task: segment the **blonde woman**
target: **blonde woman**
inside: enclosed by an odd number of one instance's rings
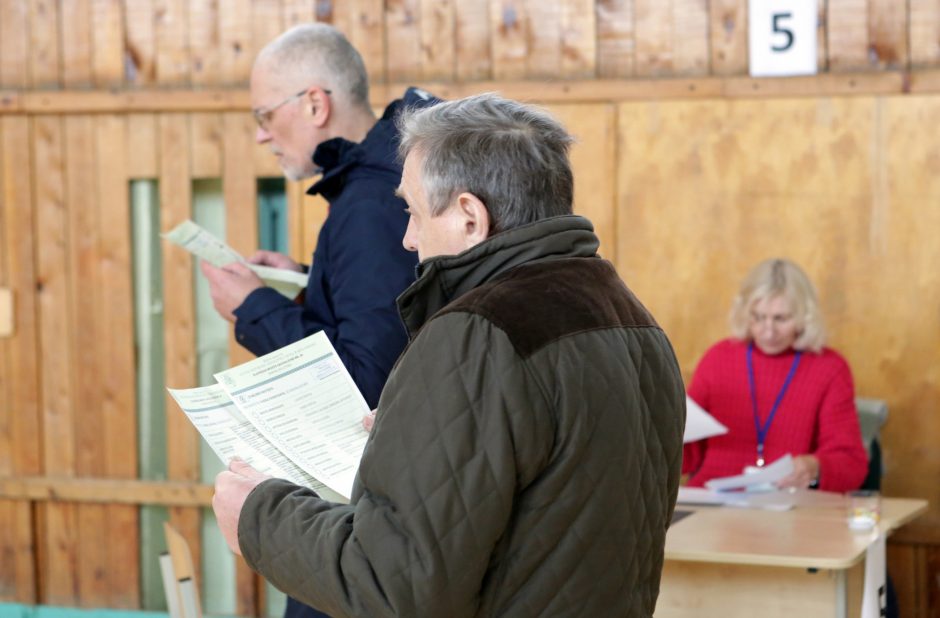
[[[683,472],[689,474],[689,486],[700,486],[712,478],[740,474],[746,467],[767,465],[789,453],[794,457],[794,472],[778,485],[782,487],[816,487],[830,491],[844,491],[859,488],[867,473],[867,455],[861,440],[851,372],[843,357],[825,345],[825,331],[814,287],[804,272],[794,263],[783,259],[771,259],[758,264],[747,276],[734,303],[730,317],[732,337],[713,345],[699,362],[688,389],[689,396],[729,429],[727,434],[685,445]]]

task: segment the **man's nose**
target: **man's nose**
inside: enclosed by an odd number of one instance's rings
[[[270,140],[272,135],[268,132],[265,128],[258,126],[256,130],[255,138],[257,143],[262,144]]]

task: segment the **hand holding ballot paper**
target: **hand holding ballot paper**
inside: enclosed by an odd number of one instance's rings
[[[237,456],[260,472],[312,488],[323,498],[336,502],[348,502],[357,470],[368,435],[361,424],[369,409],[326,336],[321,332],[254,360],[216,374],[218,385],[182,390],[169,389],[171,394],[209,445],[226,465]]]

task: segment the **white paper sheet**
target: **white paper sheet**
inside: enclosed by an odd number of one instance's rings
[[[705,482],[706,488],[718,491],[726,491],[759,487],[757,486],[773,487],[776,483],[789,475],[793,472],[793,462],[791,454],[787,454],[770,464],[751,473],[719,478],[715,478]]]
[[[741,508],[752,508],[766,510],[781,511],[790,510],[795,506],[796,498],[791,492],[781,491],[754,493],[740,492],[722,492],[696,487],[680,487],[676,504],[718,506],[725,506]]]
[[[886,605],[886,554],[885,535],[876,532],[877,538],[867,547],[865,561],[865,570],[861,618],[878,618],[884,615],[882,611]]]
[[[683,439],[683,443],[687,443],[696,441],[717,435],[721,435],[727,433],[728,429],[707,412],[693,400],[686,395],[686,422]]]
[[[307,283],[307,275],[296,271],[260,265],[248,264],[244,257],[220,239],[191,220],[185,220],[162,236],[168,240],[215,266],[219,267],[238,262],[250,267],[268,286],[293,299]]]
[[[348,500],[361,457],[368,437],[361,424],[363,416],[370,412],[368,407],[326,336],[320,332],[271,353],[215,375],[218,382],[252,425],[290,459],[309,474]]]

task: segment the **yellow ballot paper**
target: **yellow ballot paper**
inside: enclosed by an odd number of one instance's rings
[[[168,389],[209,445],[226,464],[236,455],[264,473],[310,487],[327,500],[348,502],[368,435],[362,426],[362,418],[370,409],[324,333],[319,332],[302,340],[238,366],[216,374],[217,385],[184,390]]]
[[[293,298],[307,285],[307,275],[296,271],[248,263],[243,256],[217,237],[191,220],[185,220],[170,231],[164,234],[163,237],[216,267],[220,267],[237,262],[242,263],[255,272],[267,285],[289,298]]]

